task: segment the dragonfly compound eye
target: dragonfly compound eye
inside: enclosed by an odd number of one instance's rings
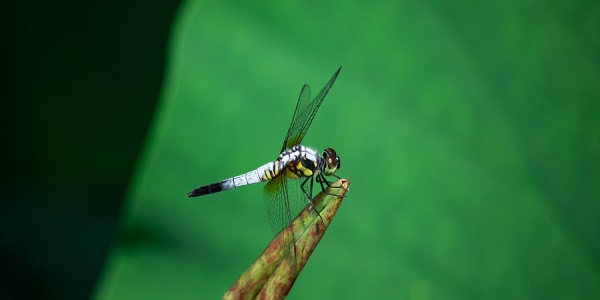
[[[325,160],[325,174],[327,175],[331,175],[335,173],[339,167],[339,158],[336,153],[332,148],[326,148],[323,153],[323,157]]]

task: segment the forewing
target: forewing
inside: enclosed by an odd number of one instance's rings
[[[281,152],[288,148],[292,148],[294,144],[291,144],[290,140],[297,140],[297,138],[300,133],[302,123],[303,123],[301,115],[314,101],[311,101],[311,90],[309,85],[304,84],[301,90],[290,126],[287,133],[282,147]]]
[[[281,151],[291,148],[296,145],[300,144],[309,128],[315,115],[341,70],[341,65],[340,67],[318,94],[311,102],[310,97],[310,88],[306,83],[302,88],[291,123],[285,138]]]

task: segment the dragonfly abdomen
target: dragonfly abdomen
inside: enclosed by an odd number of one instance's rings
[[[197,188],[186,195],[189,197],[195,197],[214,193],[227,190],[238,187],[270,180],[274,177],[278,175],[285,166],[279,160],[274,162],[270,162],[254,170],[241,175],[237,176],[214,183]]]

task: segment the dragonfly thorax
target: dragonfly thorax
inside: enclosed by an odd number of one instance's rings
[[[290,171],[289,177],[309,177],[323,173],[324,175],[331,176],[340,168],[340,160],[335,151],[331,148],[326,148],[320,156],[316,150],[299,145],[297,145],[291,149],[283,151],[277,160]]]

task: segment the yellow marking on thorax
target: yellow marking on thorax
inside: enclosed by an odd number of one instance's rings
[[[303,166],[301,162],[299,161],[294,162],[296,163],[290,164],[288,165],[286,175],[290,178],[297,179],[295,178],[304,177],[309,177],[313,175],[313,171]]]

